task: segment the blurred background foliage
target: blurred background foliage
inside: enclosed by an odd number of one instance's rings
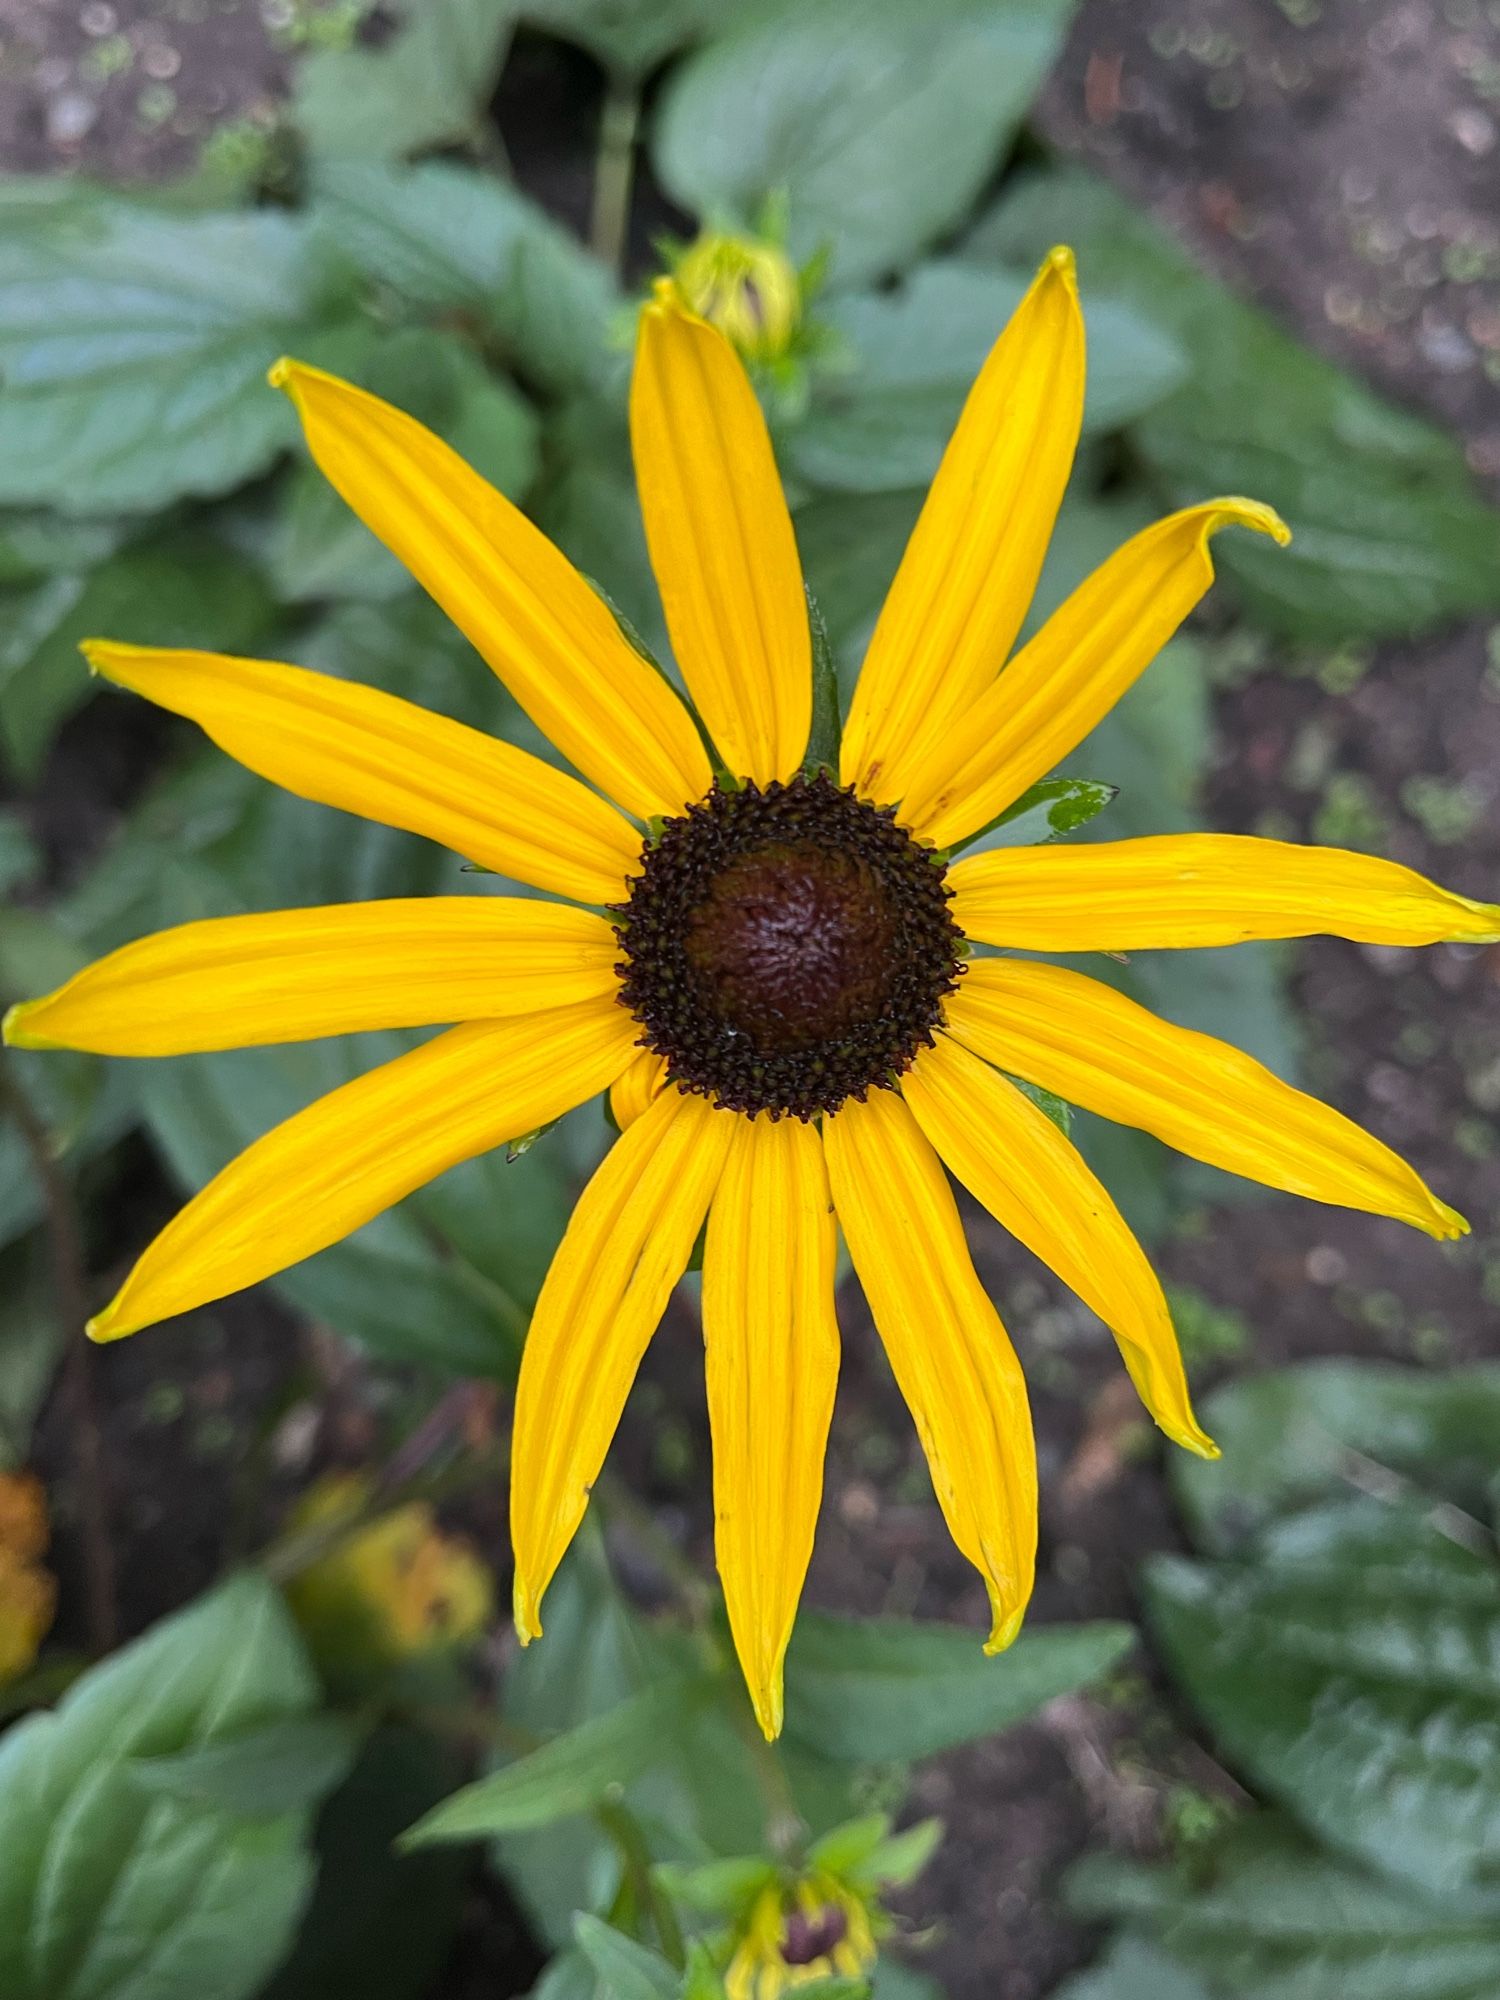
[[[88,958],[146,930],[213,914],[455,887],[456,862],[415,841],[278,795],[190,735],[92,690],[76,644],[86,634],[287,658],[401,693],[552,757],[488,670],[316,475],[265,369],[283,351],[337,370],[419,415],[536,517],[656,649],[666,651],[631,482],[623,414],[634,306],[651,267],[674,263],[747,338],[845,693],[969,380],[1051,243],[1077,248],[1091,347],[1085,439],[1032,622],[1154,512],[1222,490],[1253,493],[1295,526],[1289,553],[1226,536],[1213,617],[1181,639],[997,841],[1159,832],[1201,825],[1212,693],[1272,647],[1320,672],[1345,649],[1500,610],[1500,526],[1451,439],[1304,347],[1211,276],[1103,182],[1051,158],[1026,121],[1073,13],[1066,0],[802,0],[770,7],[719,0],[354,0],[291,10],[304,45],[284,114],[252,132],[225,127],[179,180],[130,190],[73,176],[0,182],[0,1003],[50,988]],[[431,1505],[503,1474],[502,1397],[571,1198],[606,1139],[599,1113],[577,1113],[524,1154],[469,1163],[271,1287],[292,1314],[375,1363],[385,1465],[311,1492],[251,1566],[106,1658],[82,1616],[31,1666],[51,1611],[44,1516],[21,1470],[72,1325],[69,1227],[100,1272],[123,1256],[143,1145],[185,1195],[266,1127],[402,1043],[386,1037],[130,1065],[6,1053],[0,1192],[0,1699],[18,1720],[0,1744],[0,1988],[10,2000],[415,1999],[438,1992],[483,1859],[529,1931],[496,1990],[568,2000],[817,1994],[922,2000],[921,1936],[892,1953],[884,1899],[921,1874],[937,1829],[897,1834],[913,1765],[1114,1675],[1134,1636],[1122,1622],[1039,1624],[992,1664],[967,1630],[806,1612],[790,1654],[787,1738],[770,1752],[754,1736],[708,1581],[621,1484],[597,1498],[645,1554],[649,1591],[586,1533],[551,1596],[546,1645],[497,1664],[489,1567],[437,1525]],[[1428,1379],[1350,1363],[1277,1372],[1223,1389],[1207,1410],[1227,1461],[1172,1468],[1190,1552],[1153,1559],[1142,1582],[1147,1629],[1166,1674],[1245,1790],[1205,1804],[1169,1866],[1099,1858],[1076,1873],[1076,1908],[1119,1927],[1102,1963],[1061,1989],[1069,2000],[1492,2000],[1500,1975],[1500,1597],[1491,1514],[1500,1471],[1500,1374]],[[605,76],[587,245],[519,190],[489,106],[518,26],[583,49]],[[1289,1076],[1301,1058],[1278,952],[1250,946],[1104,968],[1171,1018],[1228,1035]],[[1156,1238],[1237,1186],[1079,1116],[1078,1135],[1139,1229]],[[93,701],[138,777],[119,821],[44,812],[63,731]],[[1241,1348],[1245,1332],[1184,1300],[1194,1358]]]

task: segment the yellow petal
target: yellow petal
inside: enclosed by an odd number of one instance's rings
[[[1026,617],[1076,450],[1084,399],[1085,341],[1071,252],[1052,251],[973,385],[878,621],[851,705],[842,745],[842,777],[878,804],[900,800],[920,746],[942,735],[997,676]]]
[[[1251,837],[1205,833],[1158,836],[1097,845],[1008,848],[962,858],[950,868],[951,915],[966,935],[997,946],[1044,952],[1221,946],[1247,941],[1329,934],[1366,943],[1422,946],[1443,940],[1500,941],[1500,909],[1448,892],[1401,864],[1340,849],[1310,847]]]
[[[646,1346],[689,1259],[710,1204],[730,1138],[735,1115],[712,1108],[703,1098],[664,1092],[616,1143],[582,1194],[540,1294],[523,1353],[514,1417],[511,1482],[511,1524],[515,1558],[515,1622],[523,1644],[541,1635],[540,1604],[548,1585],[578,1526]]]
[[[938,1498],[954,1542],[985,1578],[993,1618],[986,1651],[998,1651],[1014,1639],[1032,1591],[1037,1531],[1036,1461],[1025,1383],[1009,1339],[973,1268],[953,1197],[940,1161],[901,1097],[877,1088],[863,1104],[850,1100],[823,1127],[828,1169],[836,1213],[893,1371],[913,1415]]]
[[[394,696],[339,678],[287,665],[193,651],[146,648],[89,640],[82,647],[94,671],[199,724],[215,743],[249,769],[298,795],[431,838],[497,873],[582,902],[607,903],[623,899],[627,878],[639,866],[640,836],[622,816],[593,792],[535,756]]]
[[[335,1034],[507,1017],[610,996],[617,990],[619,947],[611,926],[591,912],[533,899],[478,897],[393,900],[227,917],[184,925],[129,944],[83,970],[54,994],[13,1007],[4,1022],[5,1040],[20,1047],[81,1049],[112,1056],[157,1056],[304,1040]]]
[[[773,1122],[764,1116],[737,1120],[708,1223],[704,1260],[703,1319],[713,1456],[716,1555],[732,1635],[760,1726],[769,1740],[781,1733],[784,1659],[813,1546],[839,1361],[834,1302],[836,1234],[821,1140],[815,1127],[791,1118]]]
[[[1000,676],[906,767],[902,819],[935,847],[949,847],[991,821],[1073,749],[1130,687],[1206,592],[1215,576],[1208,544],[1213,533],[1231,523],[1255,529],[1285,544],[1290,534],[1272,509],[1247,499],[1221,498],[1178,512],[1138,534],[1079,586]]]
[[[1392,1216],[1441,1239],[1466,1234],[1468,1223],[1435,1197],[1395,1153],[1340,1113],[1278,1079],[1260,1063],[1216,1038],[1170,1024],[1102,983],[1061,967],[1004,959],[972,960],[958,990],[944,1001],[951,1033],[987,1061],[1111,1120],[1146,1130],[1183,1153],[1265,1184],[1335,1205]]]
[[[677,811],[709,790],[711,768],[691,718],[672,689],[627,641],[610,609],[560,551],[506,499],[444,443],[405,413],[332,375],[290,360],[281,360],[270,376],[293,399],[318,468],[362,520],[391,549],[478,650],[534,722],[584,775],[638,818]]]
[[[241,1153],[175,1217],[144,1252],[118,1295],[87,1329],[96,1340],[112,1340],[266,1278],[338,1241],[451,1166],[533,1131],[608,1086],[628,1060],[636,1025],[611,999],[512,1020],[460,1026],[336,1089],[274,1129]]]
[[[640,1050],[612,1087],[610,1093],[610,1111],[621,1133],[648,1108],[665,1086],[668,1066],[666,1058],[648,1050]]]
[[[1219,1455],[1193,1415],[1179,1348],[1160,1281],[1110,1196],[1063,1133],[1020,1089],[947,1035],[939,1034],[933,1048],[924,1050],[902,1080],[902,1091],[919,1125],[950,1170],[1006,1229],[1052,1269],[1111,1328],[1143,1403],[1168,1437],[1206,1458]]]
[[[793,776],[806,751],[811,715],[811,653],[808,611],[795,539],[761,408],[744,369],[724,335],[686,310],[671,281],[662,281],[641,316],[629,411],[633,452],[649,550],[674,651],[690,692],[728,769],[761,784]]]

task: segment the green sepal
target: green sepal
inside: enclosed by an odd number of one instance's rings
[[[952,846],[951,854],[956,855],[1003,828],[1011,829],[1011,837],[989,843],[993,846],[1022,846],[1044,843],[1075,832],[1090,822],[1118,796],[1118,787],[1098,781],[1060,777],[1045,779],[1033,785],[996,818]]]
[[[1004,1073],[1012,1084],[1037,1106],[1066,1137],[1071,1137],[1072,1121],[1072,1107],[1066,1100],[1040,1086],[1008,1073]]]
[[[514,1163],[528,1153],[537,1142],[554,1130],[560,1120],[554,1119],[508,1142],[506,1149],[506,1163]]]
[[[809,589],[806,594],[812,647],[812,714],[808,745],[802,768],[809,776],[826,769],[837,782],[841,736],[839,692],[837,671],[824,620],[814,597]]]

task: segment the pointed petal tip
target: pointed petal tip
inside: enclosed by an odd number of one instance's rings
[[[782,1672],[779,1664],[774,1672],[757,1685],[751,1686],[749,1690],[756,1721],[766,1741],[775,1742],[781,1734],[784,1722],[784,1705]]]
[[[1219,1461],[1222,1456],[1221,1448],[1204,1432],[1195,1427],[1190,1431],[1169,1433],[1173,1442],[1207,1462]]]

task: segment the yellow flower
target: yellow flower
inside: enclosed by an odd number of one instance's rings
[[[413,1501],[356,1530],[293,1579],[285,1594],[321,1662],[341,1670],[388,1664],[445,1651],[480,1632],[494,1614],[489,1572],[465,1543],[441,1533],[430,1505]],[[368,1496],[368,1482],[355,1475],[334,1475],[314,1485],[294,1513],[294,1527],[336,1527],[355,1520]]]
[[[782,1662],[811,1548],[839,1357],[833,1295],[836,1216],[926,1452],[940,1508],[991,1597],[991,1651],[1017,1632],[1032,1585],[1037,1511],[1035,1451],[1019,1363],[968,1256],[949,1171],[1109,1324],[1143,1400],[1167,1435],[1206,1456],[1160,1284],[1104,1188],[1012,1075],[1269,1186],[1403,1220],[1441,1239],[1466,1227],[1387,1146],[1214,1038],[1172,1026],[1091,977],[1026,958],[969,955],[969,944],[1085,953],[1328,933],[1387,944],[1500,938],[1500,914],[1381,859],[1224,835],[947,856],[1068,754],[1141,672],[1211,584],[1210,536],[1231,522],[1286,540],[1270,508],[1228,497],[1182,510],[1130,540],[1011,658],[1075,454],[1084,392],[1084,338],[1070,254],[1053,252],[977,379],[875,629],[833,775],[804,773],[812,703],[809,625],[796,543],[758,401],[728,341],[666,291],[642,313],[630,410],[641,503],[673,647],[698,717],[627,640],[604,602],[541,533],[432,434],[363,391],[290,360],[276,366],[327,478],[446,610],[586,782],[389,695],[283,664],[91,642],[95,670],[198,722],[232,756],[297,793],[428,836],[561,902],[479,895],[241,916],[189,925],[124,948],[8,1018],[11,1041],[137,1056],[461,1022],[292,1117],[233,1161],[155,1239],[90,1332],[107,1341],[266,1277],[335,1242],[442,1171],[611,1089],[622,1134],[581,1196],[535,1309],[516,1398],[511,1507],[519,1633],[536,1638],[543,1594],[581,1519],[643,1351],[706,1221],[703,1299],[719,1564],[733,1634],[762,1727],[780,1728]]]
[[[796,268],[779,244],[763,238],[705,231],[673,260],[673,278],[686,306],[719,330],[742,357],[751,362],[776,362],[788,353],[800,329],[802,302],[801,285]]]
[[[0,1473],[0,1685],[14,1679],[31,1667],[41,1643],[51,1625],[56,1606],[56,1582],[41,1562],[49,1541],[47,1505],[42,1486],[34,1476],[24,1473]]]
[[[816,1871],[787,1888],[772,1880],[758,1893],[750,1909],[724,1977],[727,2000],[775,2000],[796,1986],[831,1977],[860,1978],[873,1966],[877,1953],[868,1905],[847,1886],[825,1871]]]

